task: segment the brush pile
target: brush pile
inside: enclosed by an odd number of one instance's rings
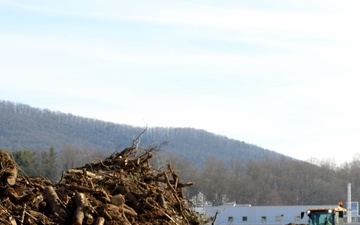
[[[152,168],[149,161],[155,148],[141,149],[134,143],[131,147],[127,148],[120,152],[116,152],[102,161],[87,164],[82,167],[71,169],[63,173],[60,182],[54,185],[47,179],[39,177],[29,177],[18,174],[16,164],[7,153],[0,150],[0,224],[9,225],[33,225],[38,224],[81,225],[86,224],[90,225],[145,224],[200,224],[199,218],[195,211],[187,204],[182,192],[182,188],[193,184],[191,183],[180,183],[179,178],[169,163],[166,171],[159,171]]]

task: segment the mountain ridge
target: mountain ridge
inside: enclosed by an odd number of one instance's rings
[[[141,144],[148,145],[162,146],[160,150],[170,154],[175,154],[200,166],[209,157],[215,157],[225,162],[228,162],[236,158],[242,161],[255,160],[266,158],[272,159],[277,158],[291,158],[291,157],[241,141],[229,138],[225,136],[216,134],[200,129],[191,128],[147,127],[139,127],[123,124],[116,123],[78,116],[68,113],[37,108],[21,103],[16,103],[8,101],[0,100],[0,149],[19,150],[25,149],[32,150],[45,150],[50,148],[61,149],[65,145],[74,145],[84,148],[98,149],[103,151],[112,152],[118,148],[130,146],[133,139],[145,131],[141,136]]]

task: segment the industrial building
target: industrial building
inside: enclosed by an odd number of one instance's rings
[[[196,205],[195,210],[199,213],[204,215],[207,217],[216,217],[216,225],[258,225],[264,224],[273,225],[282,225],[291,223],[300,224],[305,224],[309,222],[307,216],[301,219],[301,212],[305,212],[308,208],[334,208],[339,206],[337,204],[331,205],[302,205],[280,206],[253,206],[249,204],[245,204],[225,203],[219,206],[212,206],[205,203],[204,197],[200,192],[193,202]],[[348,201],[344,206],[347,210],[345,217],[345,223],[360,224],[359,206],[358,202],[351,202],[351,185],[348,183]]]
[[[216,224],[219,225],[231,224],[232,225],[240,225],[269,224],[280,225],[292,223],[298,224],[307,223],[307,217],[301,218],[301,212],[305,212],[307,208],[312,208],[337,207],[337,205],[311,205],[289,206],[259,206],[226,204],[219,206],[214,206],[196,207],[196,211],[209,217],[216,217]],[[354,208],[352,211],[352,222],[354,223],[359,222],[358,208],[354,206],[359,204],[356,201],[356,204],[353,204]]]

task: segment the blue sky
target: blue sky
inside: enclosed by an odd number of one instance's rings
[[[59,1],[39,0],[0,0],[0,99],[107,121],[137,126],[190,127],[197,128],[263,147],[287,155],[304,160],[330,160],[339,164],[359,157],[360,111],[358,104],[359,88],[359,72],[360,32],[358,28],[360,2],[356,0],[340,1],[302,1],[298,0],[282,1],[158,1],[68,0]]]

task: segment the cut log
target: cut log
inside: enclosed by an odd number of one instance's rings
[[[52,210],[52,211],[55,215],[57,214],[61,219],[65,221],[67,220],[69,216],[67,212],[62,206],[60,203],[60,199],[59,199],[57,194],[52,186],[46,186],[43,192],[44,200],[46,200],[49,204]]]
[[[10,185],[14,185],[16,183],[16,179],[18,174],[18,172],[17,168],[13,167],[14,168],[9,168],[8,170],[7,179],[7,183]]]
[[[87,204],[85,194],[83,193],[76,193],[75,196],[75,202],[77,207],[74,215],[72,225],[82,225],[85,217],[85,213]]]
[[[102,217],[98,217],[95,223],[95,225],[104,225],[105,221],[106,220]]]
[[[16,183],[16,179],[18,175],[18,170],[16,166],[16,164],[7,153],[0,150],[0,161],[2,162],[0,165],[0,178],[2,181],[6,181],[9,185],[13,185]]]
[[[85,212],[85,216],[84,220],[85,224],[89,224],[89,225],[94,223],[94,219],[93,215],[88,211],[90,210],[86,210]]]

